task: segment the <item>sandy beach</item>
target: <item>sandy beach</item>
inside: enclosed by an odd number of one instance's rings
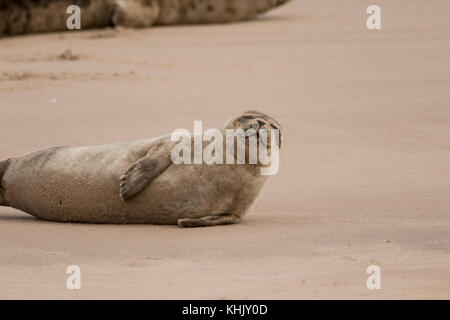
[[[235,24],[158,27],[140,30],[118,29],[79,31],[0,38],[0,160],[50,146],[78,146],[127,141],[170,133],[177,128],[193,129],[194,120],[202,120],[205,128],[221,127],[226,119],[247,109],[258,109],[276,118],[285,129],[279,174],[271,177],[245,219],[238,225],[185,229],[174,226],[65,224],[41,221],[15,209],[0,207],[0,299],[9,299],[330,299],[450,299],[450,26],[448,1],[376,1],[382,11],[382,30],[371,31],[366,28],[366,9],[373,1],[328,1],[296,0],[257,19]],[[77,264],[82,271],[81,290],[66,289],[66,267]],[[377,264],[381,269],[381,290],[368,290],[366,267]]]

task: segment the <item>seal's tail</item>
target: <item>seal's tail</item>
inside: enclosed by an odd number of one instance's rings
[[[3,176],[9,164],[10,160],[8,159],[9,160],[0,161],[0,206],[6,206],[8,205],[4,196],[4,191]]]

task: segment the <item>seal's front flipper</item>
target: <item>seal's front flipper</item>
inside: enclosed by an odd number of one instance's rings
[[[150,147],[150,149],[146,155],[138,160],[129,168],[125,174],[120,177],[120,196],[124,201],[135,195],[141,191],[150,184],[151,181],[153,180],[169,167],[172,162],[171,159],[171,150],[173,143],[165,141],[159,141]]]
[[[234,215],[226,214],[221,215],[216,215],[208,216],[196,219],[187,218],[178,220],[178,225],[181,227],[199,227],[214,226],[221,225],[234,224],[239,223],[240,219],[238,216]]]

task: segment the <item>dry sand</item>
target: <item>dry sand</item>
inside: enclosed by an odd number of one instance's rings
[[[48,146],[99,144],[160,135],[181,128],[193,129],[193,120],[203,120],[206,128],[219,126],[230,116],[252,107],[272,115],[285,126],[285,146],[279,174],[271,178],[245,220],[239,225],[184,230],[173,226],[136,226],[65,224],[42,222],[11,208],[0,207],[0,298],[212,298],[272,298],[276,299],[321,298],[450,298],[450,38],[449,1],[376,1],[382,10],[382,31],[367,31],[365,24],[365,10],[373,1],[296,1],[256,21],[227,25],[158,27],[145,30],[109,30],[25,36],[0,40],[0,159]],[[78,264],[82,271],[82,289],[74,292],[65,288],[67,265]],[[381,290],[366,289],[366,268],[373,263],[381,267]]]

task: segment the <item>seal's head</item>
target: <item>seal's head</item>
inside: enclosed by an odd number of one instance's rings
[[[281,148],[282,140],[282,129],[280,125],[276,120],[269,116],[261,112],[257,111],[247,111],[242,114],[227,121],[225,125],[224,129],[235,129],[233,130],[241,129],[245,132],[250,132],[247,137],[251,136],[251,133],[254,132],[260,143],[264,145],[270,149],[272,141],[272,137],[278,138],[276,142],[278,147]],[[249,129],[253,129],[255,131],[246,131]],[[277,131],[277,135],[276,133],[271,131]]]

